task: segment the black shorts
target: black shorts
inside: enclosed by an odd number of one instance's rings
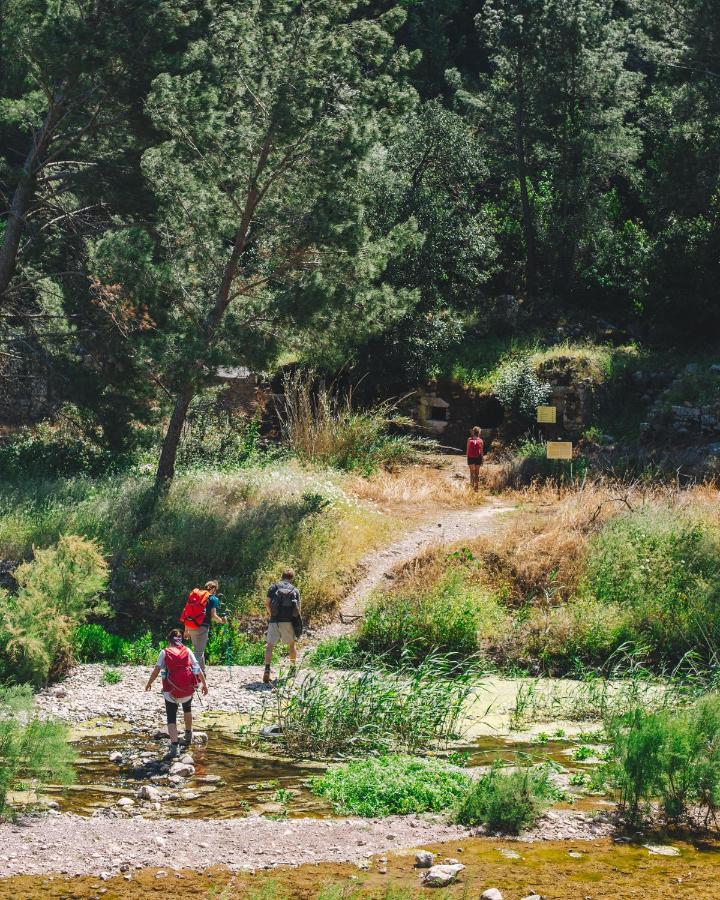
[[[479,466],[483,465],[483,457],[467,457],[467,462],[468,466]]]
[[[175,725],[177,720],[178,706],[180,704],[170,702],[165,698],[165,703],[167,723],[171,725]],[[191,711],[192,698],[182,703],[183,714]]]

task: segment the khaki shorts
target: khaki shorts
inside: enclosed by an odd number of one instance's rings
[[[296,641],[293,623],[289,622],[272,622],[268,624],[267,639],[267,644],[274,647],[278,643],[290,644]]]

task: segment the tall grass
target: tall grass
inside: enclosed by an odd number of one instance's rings
[[[389,401],[367,409],[354,408],[351,392],[343,393],[315,383],[315,373],[296,372],[285,376],[282,398],[278,404],[278,413],[286,440],[299,457],[319,464],[367,474],[379,468],[391,468],[413,461],[420,451],[420,444],[407,436],[389,433],[389,428],[410,424],[396,415],[394,405]]]
[[[11,811],[8,805],[8,794],[24,785],[35,787],[44,783],[70,783],[73,779],[73,768],[74,752],[68,741],[69,728],[59,723],[39,720],[34,714],[32,707],[33,702],[30,687],[8,687],[0,687],[0,819],[8,816]]]
[[[13,560],[30,559],[33,546],[48,547],[66,530],[95,540],[113,563],[111,586],[117,627],[122,634],[137,635],[149,627],[162,634],[176,621],[189,590],[212,577],[218,578],[231,611],[240,615],[264,611],[263,598],[268,586],[288,564],[298,571],[306,615],[311,618],[327,614],[345,593],[344,580],[370,548],[384,538],[389,524],[380,512],[351,499],[328,477],[300,471],[297,466],[287,465],[280,470],[253,469],[224,473],[194,472],[178,476],[167,496],[159,500],[150,523],[138,531],[151,487],[149,479],[136,475],[116,479],[0,482],[0,558]]]
[[[444,745],[457,736],[466,708],[476,692],[470,678],[447,678],[445,661],[436,656],[415,667],[394,672],[389,672],[367,667],[357,672],[336,674],[332,678],[324,671],[305,671],[279,682],[272,715],[281,729],[283,746],[289,754],[299,757],[329,757],[377,752],[403,751],[410,753]]]

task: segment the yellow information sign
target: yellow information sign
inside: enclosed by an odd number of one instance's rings
[[[573,450],[571,441],[554,441],[546,443],[546,459],[572,460],[572,454]]]
[[[556,424],[557,418],[557,410],[555,406],[537,406],[537,422],[547,424]]]

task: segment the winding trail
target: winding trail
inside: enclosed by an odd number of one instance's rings
[[[338,637],[352,633],[355,629],[357,620],[362,617],[368,599],[375,590],[393,577],[398,568],[414,559],[423,552],[433,547],[453,544],[463,540],[468,540],[491,533],[500,527],[497,518],[500,514],[511,512],[514,508],[491,501],[488,505],[444,512],[402,538],[368,555],[361,563],[365,573],[342,603],[337,621],[318,629],[306,643],[308,648],[329,637]]]

